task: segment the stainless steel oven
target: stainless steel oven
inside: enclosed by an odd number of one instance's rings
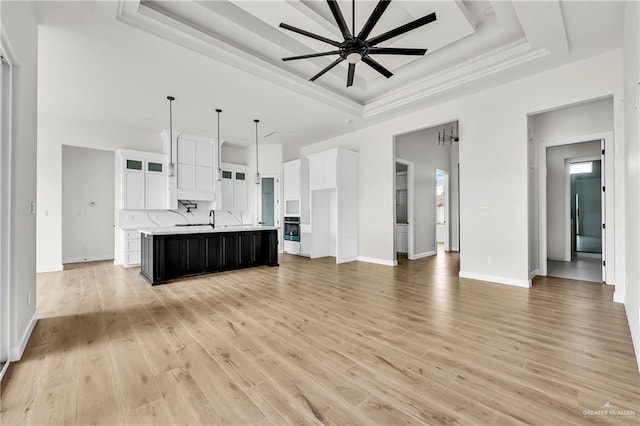
[[[300,242],[300,217],[284,217],[284,239],[289,241]]]

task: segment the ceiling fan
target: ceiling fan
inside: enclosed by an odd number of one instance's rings
[[[374,37],[367,38],[389,5],[392,0],[380,0],[359,33],[355,36],[355,0],[352,4],[352,31],[350,31],[345,21],[339,6],[337,0],[327,0],[328,5],[344,38],[343,42],[333,40],[284,23],[279,24],[281,28],[327,43],[337,48],[337,50],[282,58],[283,61],[287,61],[334,55],[340,55],[337,59],[311,78],[310,81],[314,81],[344,60],[348,61],[347,88],[353,85],[356,64],[361,61],[368,65],[388,79],[394,74],[375,60],[370,55],[424,55],[428,49],[409,48],[377,47],[380,43],[430,23],[436,20],[436,14],[432,13]]]

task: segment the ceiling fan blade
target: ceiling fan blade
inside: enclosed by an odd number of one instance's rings
[[[345,59],[341,57],[337,59],[310,79],[310,81],[314,81],[321,76],[333,68],[337,65],[342,61]]]
[[[350,32],[342,14],[339,6],[336,0],[327,0],[327,2],[335,20],[345,40],[354,38]]]
[[[357,37],[362,40],[366,40],[372,30],[379,20],[386,9],[389,5],[391,0],[380,0],[372,13],[363,27]]]
[[[336,47],[340,47],[341,43],[313,33],[298,28],[281,22],[280,27],[299,34],[321,41],[332,45]]]
[[[397,55],[424,55],[428,49],[408,48],[402,48],[380,47],[373,47],[368,49],[368,54],[374,54]]]
[[[388,70],[376,61],[371,58],[367,56],[362,57],[362,61],[381,74],[387,78],[390,78],[393,74]]]
[[[302,55],[298,56],[288,57],[282,58],[283,61],[287,61],[294,60],[311,58],[318,57],[327,56],[336,54],[340,54],[340,53],[339,49],[338,51],[333,51],[317,53]]]
[[[349,63],[347,81],[347,87],[351,87],[353,85],[355,70],[355,63]]]
[[[403,25],[380,35],[372,38],[367,41],[370,46],[374,46],[382,42],[410,31],[430,23],[437,19],[435,12]]]

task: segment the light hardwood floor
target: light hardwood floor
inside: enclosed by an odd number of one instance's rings
[[[188,279],[152,288],[138,274],[138,269],[117,268],[107,262],[85,264],[57,273],[41,274],[37,280],[40,318],[21,362],[13,363],[2,382],[1,425],[26,424],[401,424],[589,424],[600,421],[635,424],[640,420],[640,381],[622,304],[613,304],[611,286],[559,279],[538,279],[530,290],[457,278],[458,256],[449,254],[404,263],[395,268],[357,262],[336,266],[331,259],[310,260],[285,254],[278,268],[263,267]],[[600,410],[607,404],[636,411],[636,416],[585,414],[585,410]]]

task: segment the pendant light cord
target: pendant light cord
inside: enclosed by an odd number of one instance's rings
[[[258,146],[258,125],[259,121],[258,119],[254,119],[255,126],[255,130],[256,150],[256,179],[258,179],[259,175],[259,165]],[[260,182],[255,182],[258,183]]]
[[[223,111],[220,109],[216,109],[217,115],[217,141],[218,151],[217,155],[218,163],[218,173],[220,173],[221,169],[221,155],[220,134],[220,113]]]
[[[170,120],[169,133],[169,170],[169,175],[172,176],[174,175],[173,152],[173,133],[172,126],[173,122],[172,113],[172,104],[175,99],[173,96],[168,96],[167,98],[169,101],[169,116]]]

